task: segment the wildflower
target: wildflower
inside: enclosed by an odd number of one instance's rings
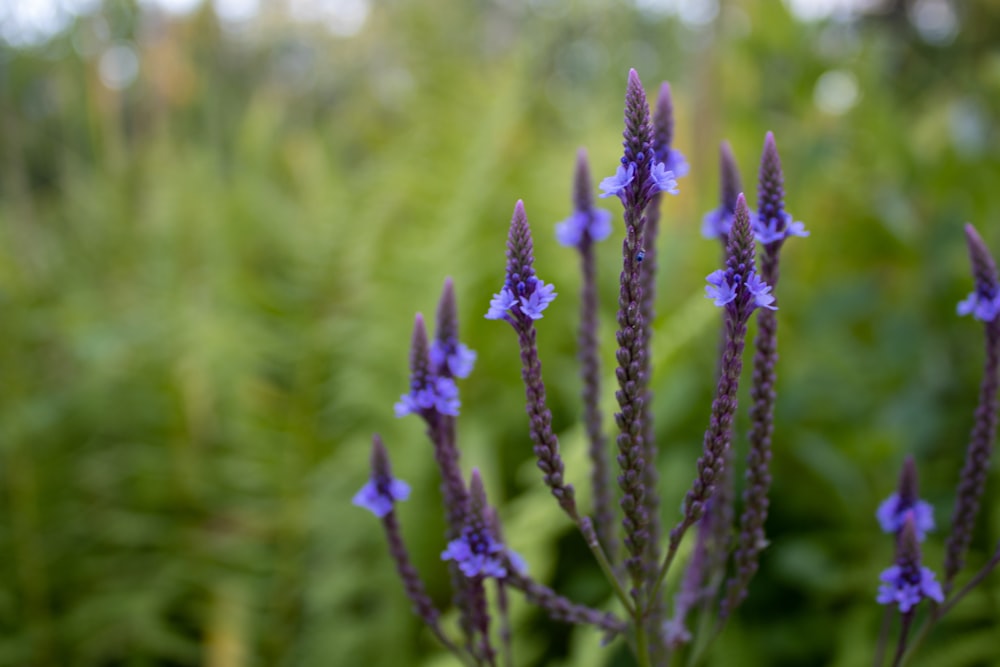
[[[780,158],[776,146],[773,133],[767,132],[760,167],[758,189],[758,214],[754,226],[755,235],[759,243],[766,246],[780,245],[790,236],[804,237],[810,235],[802,223],[794,221],[791,215],[784,211],[784,201],[783,176]]]
[[[652,165],[650,177],[655,185],[655,192],[666,192],[676,196],[679,192],[674,172],[667,169],[664,163],[657,162]]]
[[[906,457],[899,480],[898,490],[888,497],[879,507],[876,514],[877,519],[883,531],[890,534],[898,534],[904,526],[907,515],[913,513],[915,533],[918,541],[923,541],[926,533],[934,529],[935,525],[932,506],[918,498],[916,468],[912,457]]]
[[[427,377],[426,382],[417,387],[413,387],[409,393],[401,396],[400,401],[395,404],[394,408],[396,417],[401,417],[411,414],[418,414],[424,411],[433,410],[441,414],[455,416],[459,414],[460,403],[456,384],[450,377]]]
[[[706,297],[714,299],[714,305],[721,307],[736,299],[736,286],[730,284],[727,280],[726,271],[721,269],[715,271],[708,275],[706,279],[709,284],[706,288]]]
[[[506,550],[503,544],[496,539],[490,526],[489,510],[481,477],[478,470],[473,470],[470,485],[470,510],[467,525],[459,537],[451,541],[441,555],[442,560],[453,560],[465,576],[471,578],[479,578],[491,577],[501,579],[508,575],[504,563]],[[523,560],[517,557],[512,563],[517,562],[516,567],[523,567]]]
[[[437,311],[437,324],[435,338],[429,352],[431,368],[437,375],[445,377],[465,378],[471,373],[477,354],[459,341],[457,310],[452,279],[447,277]]]
[[[352,500],[353,505],[369,510],[377,517],[383,518],[393,510],[395,502],[405,500],[409,497],[410,491],[409,485],[403,481],[392,477],[386,452],[379,438],[375,435],[372,457],[372,473],[370,479],[355,495]]]
[[[600,209],[591,209],[587,211],[576,211],[568,218],[556,226],[556,237],[561,245],[573,247],[578,246],[583,242],[584,236],[595,242],[603,240],[611,234],[611,212]]]
[[[765,308],[772,310],[777,310],[776,306],[770,305],[774,302],[775,298],[771,293],[771,288],[756,272],[752,272],[745,283],[745,285],[754,299],[754,303],[756,307]]]
[[[599,186],[604,192],[600,196],[602,199],[613,195],[621,197],[626,188],[631,184],[635,176],[636,166],[633,162],[626,164],[622,163],[616,170],[615,174],[602,180]]]
[[[920,566],[920,551],[916,533],[914,514],[910,511],[905,518],[898,545],[896,563],[880,574],[881,583],[876,600],[881,604],[897,604],[901,613],[907,614],[925,597],[942,603],[944,597],[942,589],[931,569]]]

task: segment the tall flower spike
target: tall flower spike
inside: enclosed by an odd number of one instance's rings
[[[656,277],[658,270],[658,241],[662,193],[655,193],[647,206],[643,238],[644,256],[640,268],[642,338],[646,352],[641,372],[643,397],[640,418],[645,464],[643,472],[644,503],[648,520],[648,540],[643,563],[647,579],[651,585],[655,581],[660,554],[659,545],[661,540],[659,484],[659,477],[656,464],[658,457],[652,408],[653,394],[650,388],[652,345],[652,323],[655,317]],[[656,160],[663,163],[665,169],[677,177],[685,176],[689,168],[682,154],[672,147],[674,132],[674,107],[669,83],[663,82],[660,87],[652,117],[653,139],[653,150]],[[651,602],[649,618],[649,633],[653,640],[653,662],[664,662],[667,649],[660,631],[666,612],[664,601],[659,597]]]
[[[432,413],[457,416],[460,405],[457,388],[452,378],[435,375],[432,371],[426,329],[422,315],[417,313],[411,345],[410,364],[411,369],[410,392],[402,396],[395,406],[395,413],[398,418],[410,414],[419,414],[426,419],[432,417]]]
[[[760,168],[758,191],[758,214],[755,226],[755,234],[760,244],[777,249],[789,236],[809,236],[802,222],[795,221],[784,209],[784,196],[782,167],[772,132],[768,132],[765,139]]]
[[[505,292],[511,296],[510,305],[491,319],[503,319],[509,322],[517,332],[522,360],[522,375],[526,392],[526,408],[529,418],[529,430],[536,456],[546,484],[563,509],[576,522],[578,517],[573,486],[565,483],[563,477],[564,466],[559,449],[559,444],[551,425],[551,413],[546,404],[546,394],[538,352],[532,307],[536,308],[543,298],[546,305],[556,296],[550,285],[546,285],[536,278],[533,266],[533,243],[523,203],[520,199],[515,206],[507,242],[507,274],[501,294]],[[495,313],[492,304],[488,319]],[[540,291],[549,296],[538,297]],[[500,296],[495,294],[494,301]]]
[[[580,254],[582,279],[581,310],[578,334],[578,353],[581,369],[584,421],[588,439],[595,524],[598,539],[609,559],[614,562],[616,549],[615,520],[610,487],[609,454],[600,407],[601,378],[598,330],[598,295],[596,281],[596,266],[593,244],[610,234],[610,213],[594,208],[591,177],[586,152],[582,147],[577,154],[573,191],[574,215],[557,226],[556,233],[561,244],[575,246]]]
[[[771,293],[779,278],[779,260],[785,237],[792,234],[805,235],[800,223],[780,227],[782,236],[762,243],[760,256],[761,274],[752,275],[746,283],[759,307],[751,392],[750,427],[745,489],[743,494],[744,508],[740,518],[738,544],[734,554],[735,572],[728,582],[726,596],[722,603],[720,617],[725,618],[745,599],[750,582],[758,569],[760,553],[768,546],[764,528],[769,508],[768,494],[771,484],[770,466],[774,418],[777,353],[777,324],[775,298]],[[758,190],[761,212],[758,218],[758,241],[761,226],[769,226],[774,220],[787,218],[783,211],[783,174],[773,135],[770,131],[766,136],[761,162]]]
[[[967,449],[965,461],[957,491],[957,497],[952,522],[952,531],[947,540],[944,578],[946,590],[950,590],[956,575],[963,567],[987,478],[997,427],[997,392],[1000,381],[1000,321],[995,312],[987,319],[994,307],[984,307],[981,303],[990,303],[999,290],[995,261],[972,225],[966,225],[965,230],[979,302],[970,312],[985,321],[985,360],[974,424]]]
[[[703,217],[702,233],[705,238],[719,238],[725,248],[734,217],[737,197],[742,190],[741,180],[738,168],[729,143],[724,140],[720,145],[720,206]]]
[[[933,508],[926,502],[919,499],[916,467],[912,456],[908,456],[904,461],[897,491],[888,497],[880,506],[876,514],[877,519],[883,531],[887,533],[896,535],[901,531],[907,515],[912,513],[914,521],[915,533],[918,541],[923,541],[927,533],[934,529]]]
[[[443,632],[438,623],[439,613],[428,596],[425,587],[412,563],[402,538],[398,522],[393,509],[394,501],[405,499],[409,492],[408,486],[392,477],[388,456],[381,439],[376,433],[373,437],[373,445],[371,458],[372,480],[354,497],[354,504],[369,509],[381,519],[389,547],[389,551],[402,581],[407,596],[411,602],[414,612],[446,647],[458,656],[459,651]]]
[[[737,397],[748,318],[756,306],[755,297],[745,283],[747,274],[754,272],[754,240],[745,199],[742,194],[738,198],[734,223],[729,238],[725,271],[714,272],[710,277],[709,295],[725,308],[726,320],[725,326],[726,336],[718,381],[712,405],[709,424],[704,437],[703,452],[697,463],[697,476],[684,501],[682,519],[670,533],[668,551],[656,581],[661,583],[688,528],[703,516],[707,502],[713,497],[716,483],[723,474],[732,437],[733,418],[737,405]]]
[[[975,282],[975,288],[964,301],[958,304],[957,311],[959,315],[966,315],[971,314],[977,319],[984,322],[989,322],[995,319],[997,314],[1000,310],[1000,289],[998,289],[997,270],[993,259],[981,238],[971,224],[966,224],[965,231]]]
[[[635,70],[630,70],[625,102],[624,153],[621,166],[636,175],[617,193],[623,204],[626,232],[622,247],[623,261],[620,283],[617,341],[618,345],[616,377],[620,386],[615,395],[621,410],[614,416],[620,432],[616,442],[619,453],[617,459],[621,472],[617,480],[623,493],[620,503],[623,510],[624,541],[628,554],[626,566],[633,583],[633,596],[638,600],[645,576],[644,560],[649,542],[649,513],[646,505],[644,479],[645,455],[642,420],[643,413],[645,356],[647,352],[644,337],[640,252],[644,252],[643,238],[647,207],[659,187],[653,187],[651,171],[654,162],[652,128],[645,94]]]
[[[431,367],[436,375],[449,378],[465,378],[471,373],[477,354],[459,342],[457,309],[452,278],[448,277],[445,281],[437,312],[437,322],[435,339],[430,349]]]
[[[876,598],[880,604],[897,605],[900,612],[905,615],[911,613],[914,607],[926,598],[941,602],[944,598],[943,592],[932,571],[922,566],[919,542],[917,538],[915,520],[912,513],[908,513],[898,538],[896,563],[880,575],[881,584]]]

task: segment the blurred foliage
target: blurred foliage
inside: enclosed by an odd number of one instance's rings
[[[362,31],[345,37],[275,19],[236,28],[219,23],[208,6],[177,20],[125,0],[108,0],[46,43],[0,47],[0,557],[0,665],[452,665],[409,612],[376,522],[348,502],[365,479],[371,432],[383,433],[398,473],[414,485],[414,499],[400,508],[405,536],[437,602],[448,601],[437,474],[418,421],[392,419],[391,404],[407,386],[406,349],[414,310],[432,313],[444,276],[456,278],[465,340],[480,353],[476,373],[463,383],[462,466],[482,469],[512,545],[526,556],[535,575],[578,601],[606,605],[608,588],[541,483],[527,443],[515,337],[481,315],[502,278],[505,231],[515,199],[523,198],[535,229],[537,268],[562,294],[538,327],[555,426],[563,435],[570,479],[587,495],[575,359],[576,257],[553,241],[552,224],[567,215],[574,151],[587,146],[596,177],[612,172],[618,158],[624,75],[634,65],[649,88],[670,79],[677,104],[677,144],[693,165],[679,196],[665,202],[654,384],[665,522],[672,522],[698,453],[712,389],[717,318],[701,287],[718,260],[718,247],[699,238],[700,217],[716,202],[718,141],[731,140],[751,192],[764,132],[775,130],[785,167],[788,208],[813,234],[786,247],[781,294],[781,355],[770,540],[750,598],[715,649],[713,664],[850,666],[869,663],[881,617],[873,591],[893,549],[872,520],[877,503],[893,489],[902,455],[913,452],[942,529],[927,542],[926,563],[938,569],[979,380],[982,332],[953,308],[971,287],[960,224],[971,220],[1000,253],[1000,29],[992,0],[949,4],[958,22],[952,35],[917,30],[920,3],[895,2],[866,15],[802,22],[775,1],[724,2],[712,22],[693,26],[668,13],[588,3],[400,0],[373,3]],[[931,637],[922,665],[996,665],[1000,577],[996,574]],[[521,603],[514,608],[519,665],[628,665],[619,646],[597,651],[597,632],[564,628]],[[599,249],[606,370],[612,368],[618,241]],[[993,473],[969,562],[976,569],[1000,536],[997,478]],[[138,55],[139,76],[120,91],[101,82],[101,53],[125,44]],[[842,108],[822,109],[825,80]]]

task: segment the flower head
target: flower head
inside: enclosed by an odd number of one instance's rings
[[[772,305],[775,299],[771,293],[771,287],[755,272],[753,238],[750,231],[749,212],[744,198],[741,193],[737,199],[736,212],[734,219],[734,224],[728,237],[726,268],[712,272],[707,278],[706,297],[714,300],[714,305],[731,309],[735,316],[745,322],[755,308],[761,307],[774,310],[778,307]]]
[[[663,162],[655,162],[652,166],[650,176],[654,186],[653,192],[666,192],[676,196],[679,192],[674,172],[667,169]]]
[[[507,265],[505,284],[499,293],[495,294],[491,300],[489,309],[485,316],[488,319],[502,319],[510,321],[514,318],[536,320],[542,318],[542,313],[557,295],[553,285],[545,283],[536,277],[533,267],[533,243],[522,201],[517,201],[508,236]]]
[[[575,170],[573,192],[574,214],[556,226],[556,237],[560,244],[576,248],[585,242],[598,242],[608,237],[612,231],[610,221],[612,216],[608,211],[594,208],[590,171],[586,151],[581,148],[578,152]]]
[[[876,599],[881,604],[897,604],[901,613],[908,613],[925,597],[942,603],[944,597],[942,589],[931,570],[920,565],[921,556],[914,515],[912,511],[906,514],[903,525],[898,537],[896,563],[880,574],[881,583]]]
[[[395,416],[400,417],[410,414],[425,415],[432,411],[457,417],[460,406],[457,387],[451,377],[439,376],[434,374],[431,369],[431,360],[424,321],[422,315],[417,313],[411,345],[410,364],[411,368],[410,391],[406,394],[402,395],[400,401],[395,404]]]
[[[654,151],[656,161],[663,163],[666,170],[672,172],[675,178],[680,178],[688,175],[689,167],[687,161],[679,150],[672,148],[672,144],[674,129],[674,118],[671,88],[669,82],[663,82],[660,87],[652,119]]]
[[[753,228],[758,241],[763,245],[781,244],[790,236],[808,236],[809,234],[802,223],[793,221],[792,217],[784,209],[783,172],[773,133],[767,132],[760,166],[758,192],[758,215]]]
[[[715,271],[708,275],[706,279],[709,284],[706,288],[706,297],[714,299],[714,305],[721,307],[733,301],[736,297],[736,286],[731,284],[727,279],[727,272],[721,269]]]
[[[703,217],[702,234],[705,238],[718,238],[725,244],[734,219],[737,198],[742,190],[740,174],[729,143],[724,141],[720,146],[720,206]]]
[[[634,163],[618,165],[615,175],[603,179],[599,185],[600,189],[604,191],[599,197],[604,198],[611,196],[617,196],[622,197],[626,189],[632,182],[635,176],[636,171],[636,167]]]
[[[457,309],[452,278],[446,278],[437,312],[437,323],[435,339],[430,348],[429,354],[431,367],[436,374],[443,377],[465,378],[471,373],[477,354],[459,342]]]
[[[907,457],[903,465],[897,491],[888,497],[879,507],[876,513],[877,519],[883,531],[890,534],[899,534],[904,526],[907,515],[912,514],[914,522],[914,531],[918,541],[923,541],[926,533],[934,529],[935,525],[933,514],[933,508],[927,503],[919,499],[918,492],[916,467],[912,457]]]
[[[1000,311],[1000,285],[998,281],[996,265],[989,251],[971,223],[964,227],[975,280],[975,288],[966,299],[958,304],[957,311],[959,315],[972,315],[981,321],[992,322]]]
[[[369,480],[352,499],[352,504],[367,509],[380,519],[392,511],[395,502],[405,500],[409,497],[410,491],[409,485],[402,481],[392,477],[387,454],[379,436],[375,435],[373,439],[372,462],[372,474]]]
[[[771,305],[775,301],[775,297],[771,293],[771,288],[756,272],[752,272],[746,281],[745,286],[753,297],[753,302],[756,307],[766,308],[772,310],[777,310],[776,306]]]
[[[523,559],[512,559],[502,543],[497,539],[491,526],[493,520],[492,513],[487,503],[483,483],[478,470],[473,470],[470,485],[470,512],[468,522],[460,537],[451,541],[441,555],[442,560],[451,560],[455,562],[464,575],[470,578],[494,577],[500,579],[506,577],[507,571],[504,564],[505,556],[514,565],[523,566]]]

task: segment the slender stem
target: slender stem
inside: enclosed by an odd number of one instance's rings
[[[628,614],[638,621],[637,610],[630,597],[621,583],[600,543],[594,528],[593,523],[589,517],[582,517],[578,525],[587,544],[613,589],[616,595],[622,603]]]
[[[885,654],[888,643],[888,636],[891,629],[891,624],[893,616],[893,606],[886,606],[884,613],[873,665],[876,667],[881,667],[884,662]]]
[[[636,657],[640,667],[652,667],[650,660],[648,645],[648,639],[645,624],[641,616],[636,615],[634,620],[636,631]]]
[[[667,553],[662,564],[652,587],[649,597],[650,600],[655,599],[670,567],[677,553],[682,538],[687,529],[691,524],[684,520],[672,533]]]
[[[899,667],[905,653],[906,646],[906,642],[914,616],[913,612],[911,611],[902,615],[902,625],[895,655],[892,663],[893,667]]]
[[[993,556],[979,572],[957,593],[949,598],[945,604],[941,606],[937,614],[937,618],[941,617],[976,586],[983,581],[1000,562],[1000,545],[999,543],[997,549]]]

